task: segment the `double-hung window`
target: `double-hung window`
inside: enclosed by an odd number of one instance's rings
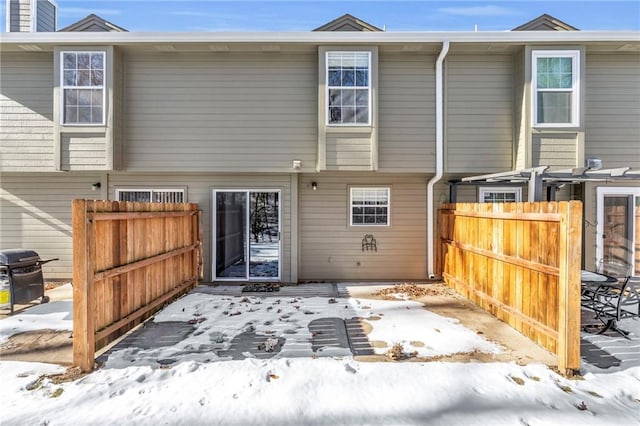
[[[118,201],[139,202],[177,203],[181,203],[186,202],[184,189],[116,189],[116,198]]]
[[[579,67],[580,57],[579,51],[538,51],[532,52],[533,79],[532,83],[533,93],[533,103],[534,125],[544,127],[579,126]]]
[[[522,188],[496,187],[479,187],[479,201],[485,203],[498,203],[517,202],[521,202],[522,196]]]
[[[104,124],[105,118],[105,52],[69,51],[63,51],[61,55],[62,119],[62,124],[79,125],[99,125]]]
[[[350,226],[388,226],[390,223],[390,187],[352,187],[350,190]]]
[[[327,116],[329,125],[368,125],[371,121],[371,81],[370,77],[371,59],[371,53],[360,51],[330,51],[326,53],[327,73]]]

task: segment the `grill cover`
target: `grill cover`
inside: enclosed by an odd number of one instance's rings
[[[9,250],[0,251],[0,265],[9,266],[15,266],[20,265],[37,263],[40,259],[39,254],[33,250],[17,249],[11,249]]]

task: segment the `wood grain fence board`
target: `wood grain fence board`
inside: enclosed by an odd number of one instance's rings
[[[475,303],[558,355],[559,369],[565,373],[579,368],[579,325],[580,317],[579,294],[579,281],[581,242],[582,235],[573,229],[581,226],[582,205],[578,202],[551,203],[459,204],[446,204],[438,211],[438,234],[439,268],[447,284]],[[563,226],[572,230],[565,231]]]
[[[107,344],[148,317],[168,300],[196,285],[201,276],[200,254],[202,249],[200,220],[201,214],[196,204],[129,203],[123,202],[74,200],[72,204],[74,255],[74,363],[84,371],[92,370],[95,351]]]

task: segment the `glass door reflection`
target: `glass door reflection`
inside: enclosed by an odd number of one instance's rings
[[[216,277],[225,278],[245,278],[247,273],[247,257],[246,212],[247,196],[246,192],[215,192],[216,216]]]
[[[279,201],[279,192],[250,192],[250,222],[249,245],[250,260],[249,265],[249,278],[279,278],[280,244]]]
[[[256,191],[224,190],[214,190],[215,210],[214,216],[215,226],[215,253],[214,257],[215,265],[215,279],[238,280],[280,280],[280,258],[281,252],[280,227],[280,192],[276,190]]]

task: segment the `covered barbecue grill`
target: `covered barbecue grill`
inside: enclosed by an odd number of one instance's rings
[[[43,304],[49,300],[44,294],[44,280],[42,270],[42,265],[49,262],[57,259],[42,260],[37,252],[32,250],[16,249],[0,251],[0,307],[5,307],[9,305],[12,313],[15,304],[24,304],[29,303],[39,298]]]

